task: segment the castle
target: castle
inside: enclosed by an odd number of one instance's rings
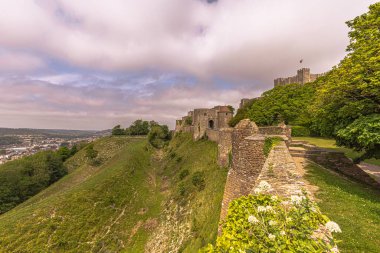
[[[176,120],[175,132],[183,131],[192,133],[195,140],[199,139],[206,135],[206,130],[213,131],[217,131],[220,129],[229,127],[228,122],[232,119],[233,115],[232,109],[228,106],[219,106],[214,107],[210,109],[202,108],[194,109],[193,111],[189,111],[187,116],[183,116],[181,120]]]
[[[295,76],[284,78],[280,78],[274,79],[274,84],[275,88],[277,86],[295,83],[302,84],[303,84],[315,81],[318,77],[325,75],[325,73],[317,74],[311,74],[310,69],[308,68],[303,68],[298,70],[297,71],[297,75]]]

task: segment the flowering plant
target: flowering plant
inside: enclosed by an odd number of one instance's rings
[[[329,232],[342,232],[337,224],[329,220],[326,216],[322,215],[317,206],[314,202],[310,200],[306,194],[301,192],[286,199],[278,196],[269,194],[273,189],[266,182],[259,185],[260,190],[256,190],[257,194],[245,196],[237,199],[231,202],[229,207],[227,216],[222,226],[222,235],[218,237],[215,246],[209,245],[201,250],[201,252],[267,252],[338,252],[334,240]],[[322,236],[316,235],[317,231],[324,231]]]

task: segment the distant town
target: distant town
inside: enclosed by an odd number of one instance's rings
[[[57,150],[61,147],[65,146],[70,148],[76,144],[85,142],[88,143],[108,134],[110,133],[107,131],[98,132],[94,131],[49,130],[27,129],[8,129],[0,128],[0,164],[3,164],[9,161],[15,160],[25,156],[31,155],[41,151],[52,150]]]

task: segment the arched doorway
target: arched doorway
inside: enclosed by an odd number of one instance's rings
[[[214,121],[213,120],[209,120],[208,125],[208,126],[210,129],[214,129]]]

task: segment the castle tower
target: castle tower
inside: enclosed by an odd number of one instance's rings
[[[297,83],[304,84],[310,82],[310,69],[308,68],[303,68],[299,70],[297,70]]]

